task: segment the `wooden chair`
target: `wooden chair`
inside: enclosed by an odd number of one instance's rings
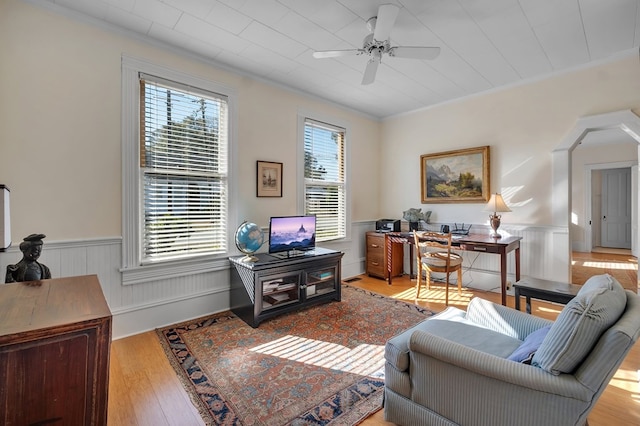
[[[446,277],[445,298],[445,304],[448,305],[449,278],[451,273],[457,272],[458,295],[461,293],[462,279],[462,267],[463,259],[459,254],[452,252],[451,239],[451,234],[446,234],[435,232],[424,231],[422,232],[414,232],[416,260],[417,262],[417,270],[416,299],[419,298],[423,269],[426,273],[426,277],[427,289],[430,290],[431,280],[431,272],[444,273]]]

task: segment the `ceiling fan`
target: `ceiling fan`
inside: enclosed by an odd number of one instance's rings
[[[367,22],[367,27],[370,32],[363,40],[363,47],[359,49],[317,51],[313,53],[313,57],[318,59],[345,56],[367,54],[370,58],[364,72],[362,83],[364,85],[371,84],[375,79],[378,66],[382,59],[383,54],[393,57],[420,59],[434,59],[440,54],[440,47],[406,46],[391,46],[390,41],[390,34],[399,12],[399,7],[392,4],[384,4],[379,7],[377,16],[370,18]]]

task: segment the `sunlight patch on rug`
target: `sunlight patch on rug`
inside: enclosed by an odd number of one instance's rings
[[[384,346],[363,344],[351,349],[334,343],[288,335],[272,342],[250,349],[252,351],[326,368],[334,369],[361,375],[372,376],[380,371],[384,364]]]

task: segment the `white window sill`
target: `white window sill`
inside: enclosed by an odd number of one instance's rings
[[[229,265],[228,258],[212,257],[204,257],[196,259],[178,261],[166,262],[159,264],[154,264],[131,267],[121,269],[123,285],[130,285],[173,278],[218,271],[228,269]]]

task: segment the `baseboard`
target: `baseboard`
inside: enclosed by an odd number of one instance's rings
[[[229,289],[217,290],[202,294],[193,294],[179,300],[173,299],[143,306],[138,305],[131,309],[112,311],[113,319],[112,339],[115,340],[138,334],[165,326],[191,320],[219,312],[229,310]]]

